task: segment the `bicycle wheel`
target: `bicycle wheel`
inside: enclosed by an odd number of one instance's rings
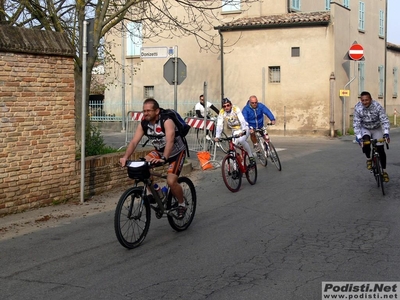
[[[178,207],[178,203],[177,199],[173,196],[171,192],[168,195],[167,206],[167,210],[171,211],[167,215],[168,221],[170,225],[173,229],[177,231],[181,231],[185,230],[189,227],[192,222],[195,215],[197,200],[196,191],[193,182],[189,178],[185,177],[178,177],[178,183],[182,186],[184,199],[187,210],[184,217],[181,219],[177,218],[176,208]]]
[[[228,154],[223,159],[221,167],[223,180],[227,188],[232,192],[236,192],[240,189],[242,178],[242,174],[239,168],[239,167],[238,163],[236,159],[232,154]]]
[[[228,140],[224,140],[228,137],[227,136],[223,131],[221,134],[222,139],[223,138],[225,139],[223,140],[221,140],[217,143],[219,143],[219,147],[222,151],[223,152],[226,154],[228,153],[229,149],[229,142]]]
[[[378,155],[376,159],[377,175],[378,179],[377,179],[379,183],[378,184],[378,188],[379,186],[380,185],[382,192],[383,195],[385,195],[383,176],[383,169],[381,163],[380,158]]]
[[[249,166],[250,164],[249,154],[245,153],[244,158],[244,163],[246,167],[246,172],[245,174],[248,181],[251,185],[254,185],[256,183],[257,179],[257,164],[252,165],[254,166]]]
[[[372,171],[377,184],[377,187],[380,187],[380,183],[378,169],[377,162],[377,158],[374,156],[372,159]]]
[[[280,160],[276,150],[272,142],[268,142],[268,145],[269,157],[272,162],[280,172],[282,169]]]
[[[114,228],[117,238],[121,245],[129,249],[132,249],[140,245],[144,240],[149,230],[151,215],[150,205],[147,199],[142,198],[143,187],[135,187],[129,189],[123,193],[119,200],[115,211],[114,220]]]
[[[256,155],[260,162],[262,166],[267,166],[268,162],[267,155],[268,155],[266,146],[265,142],[261,136],[258,136],[258,140],[259,150],[260,151],[256,152]]]

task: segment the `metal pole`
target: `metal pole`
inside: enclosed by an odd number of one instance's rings
[[[331,105],[330,106],[330,136],[333,137],[334,137],[334,122],[335,124],[334,117],[334,112],[335,86],[335,76],[333,71],[330,76],[330,101]]]
[[[174,108],[177,112],[177,94],[178,76],[178,46],[175,45],[174,48]]]
[[[207,94],[207,82],[204,82],[203,88],[204,102],[204,118],[203,139],[203,143],[204,147],[203,148],[205,152],[207,150],[206,146],[207,142],[206,137],[206,132],[207,112],[207,103],[208,99]]]
[[[221,95],[220,104],[222,107],[222,101],[224,97],[224,41],[223,36],[220,30],[218,30],[218,32],[220,36],[220,50],[221,68]]]
[[[80,192],[80,202],[84,204],[85,178],[85,145],[86,123],[86,85],[87,63],[87,28],[88,22],[84,20],[83,25],[83,36],[82,41],[83,45],[82,52],[83,50],[82,57],[82,100],[81,107],[82,105],[81,111],[82,109],[81,116],[81,169]]]
[[[122,74],[122,91],[121,89],[122,97],[122,123],[122,128],[121,132],[125,132],[126,128],[125,127],[125,83],[126,80],[125,75],[125,40],[124,27],[124,23],[122,20],[121,25],[122,23],[122,28],[121,33],[122,31],[121,51]]]

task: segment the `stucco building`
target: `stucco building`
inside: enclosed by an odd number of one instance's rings
[[[398,70],[400,63],[400,47],[386,42],[386,0],[370,1],[339,0],[335,1],[295,0],[264,0],[246,5],[239,3],[223,7],[218,15],[223,24],[217,24],[211,29],[218,33],[220,49],[218,53],[200,50],[194,38],[189,37],[170,40],[162,40],[156,43],[144,42],[139,46],[148,47],[177,47],[178,55],[187,66],[187,77],[177,88],[177,109],[182,114],[187,114],[193,107],[203,92],[205,81],[207,98],[219,108],[221,96],[227,97],[242,108],[253,93],[273,111],[278,121],[275,130],[287,134],[311,134],[326,135],[345,131],[350,127],[351,113],[361,91],[367,90],[386,107],[388,114],[392,115],[397,106],[398,88]],[[131,35],[127,34],[123,43],[115,42],[114,55],[124,61],[124,68],[108,65],[109,78],[113,83],[106,91],[105,102],[121,103],[122,98],[127,110],[140,110],[144,97],[153,96],[165,107],[174,107],[174,87],[163,78],[163,66],[168,58],[141,58],[137,41],[133,42]],[[348,58],[348,51],[354,42],[364,47],[364,59],[356,61]],[[340,90],[348,90],[349,96],[340,96]],[[129,75],[134,68],[136,75]]]

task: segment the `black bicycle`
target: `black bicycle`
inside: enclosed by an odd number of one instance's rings
[[[387,149],[389,149],[389,146],[386,139],[382,138],[384,139],[371,139],[371,141],[365,141],[362,143],[367,144],[371,144],[372,146],[372,167],[371,172],[373,175],[376,181],[378,188],[381,187],[382,193],[384,196],[385,194],[384,186],[383,169],[381,161],[380,156],[377,150],[377,143],[381,143],[385,142]]]
[[[166,215],[169,223],[172,228],[179,232],[187,229],[192,222],[195,215],[197,201],[195,187],[192,181],[187,177],[182,176],[178,178],[178,183],[182,186],[185,204],[187,209],[183,218],[179,218],[177,213],[178,205],[178,201],[168,189],[164,197],[160,197],[159,193],[155,190],[154,183],[152,179],[154,176],[166,179],[167,176],[155,171],[155,167],[160,165],[151,165],[145,161],[141,160],[139,161],[127,161],[128,176],[135,181],[134,186],[126,190],[120,198],[116,207],[114,219],[114,228],[117,238],[121,245],[129,249],[132,249],[140,245],[144,240],[149,230],[151,217],[151,209],[155,211],[155,216],[159,219]],[[137,185],[142,182],[144,185]],[[149,189],[152,197],[148,193]]]

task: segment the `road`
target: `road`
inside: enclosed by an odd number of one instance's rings
[[[241,190],[236,193],[229,192],[223,183],[219,170],[193,172],[198,196],[198,209],[192,225],[186,232],[176,233],[170,228],[166,219],[157,220],[153,215],[149,233],[141,247],[127,251],[117,242],[113,228],[113,208],[120,194],[110,194],[108,208],[94,214],[60,223],[59,225],[0,240],[1,262],[0,279],[2,299],[111,299],[115,300],[140,299],[271,299],[300,300],[321,299],[321,282],[326,281],[397,281],[400,274],[400,203],[399,199],[400,163],[400,133],[393,132],[388,157],[388,171],[391,180],[386,187],[387,195],[383,196],[366,167],[360,148],[349,139],[278,137],[272,139],[279,152],[283,168],[280,172],[270,165],[266,168],[259,167],[258,181],[253,187],[244,179]]]

